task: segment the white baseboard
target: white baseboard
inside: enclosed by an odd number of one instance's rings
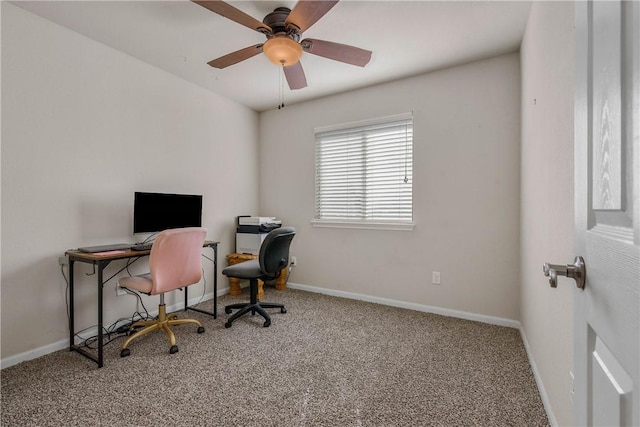
[[[540,394],[543,405],[551,426],[554,427],[558,427],[559,425],[552,409],[548,394],[547,394],[532,353],[524,330],[521,325],[520,331],[521,336],[530,365]]]
[[[68,349],[69,345],[68,339],[64,339],[59,341],[0,360],[0,370],[25,361],[31,360],[64,349]],[[191,297],[188,301],[188,305],[191,306],[201,302],[207,301],[213,299],[213,291],[202,296]],[[167,313],[183,310],[184,306],[182,302],[179,302],[167,307]],[[83,332],[83,335],[89,337],[97,335],[98,328],[96,326]],[[218,289],[218,296],[224,295],[229,292],[228,287],[223,289]],[[150,311],[149,314],[155,317],[158,313],[157,309],[154,311]]]
[[[286,287],[312,292],[375,303],[429,313],[475,321],[496,325],[520,329],[520,322],[516,320],[496,317],[450,309],[396,300],[356,293],[342,291],[288,282]]]
[[[63,349],[68,348],[69,344],[68,338],[45,346],[12,356],[5,358],[0,361],[0,369],[8,368],[8,367],[16,365],[22,362],[34,359]]]

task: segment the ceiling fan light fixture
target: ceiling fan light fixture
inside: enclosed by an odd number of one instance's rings
[[[284,66],[290,66],[296,64],[299,60],[302,54],[303,50],[302,46],[297,42],[286,36],[277,36],[271,38],[264,43],[263,47],[263,51],[270,61],[277,65]]]

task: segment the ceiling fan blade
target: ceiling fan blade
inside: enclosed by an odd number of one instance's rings
[[[222,69],[235,64],[242,61],[250,58],[262,52],[262,44],[257,44],[228,54],[208,62],[208,65],[215,68]]]
[[[316,39],[305,39],[300,43],[303,47],[304,51],[316,55],[342,62],[358,66],[363,67],[370,61],[372,52],[367,50],[348,45]]]
[[[290,13],[285,22],[285,26],[292,24],[299,28],[299,32],[304,32],[327,13],[339,0],[299,0]]]
[[[290,66],[283,67],[285,76],[287,80],[290,89],[292,90],[301,89],[307,86],[307,83],[304,71],[300,62],[299,61],[295,64]]]
[[[258,32],[271,34],[272,32],[271,28],[263,23],[225,2],[220,0],[211,0],[207,1],[191,0],[195,3],[207,9],[224,17]]]

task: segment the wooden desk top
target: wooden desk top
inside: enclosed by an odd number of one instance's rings
[[[124,250],[111,251],[100,253],[89,253],[75,250],[71,251],[66,251],[64,254],[75,261],[80,261],[93,263],[95,262],[109,260],[133,258],[150,255],[151,250],[135,250],[128,249]],[[202,247],[214,247],[220,243],[216,241],[205,241]]]

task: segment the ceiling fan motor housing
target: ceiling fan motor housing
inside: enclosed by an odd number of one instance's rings
[[[267,34],[267,38],[271,38],[275,35],[286,35],[290,38],[298,42],[300,38],[299,29],[293,24],[286,25],[286,20],[291,12],[290,8],[284,7],[279,7],[264,17],[263,22],[272,29],[272,34]]]

